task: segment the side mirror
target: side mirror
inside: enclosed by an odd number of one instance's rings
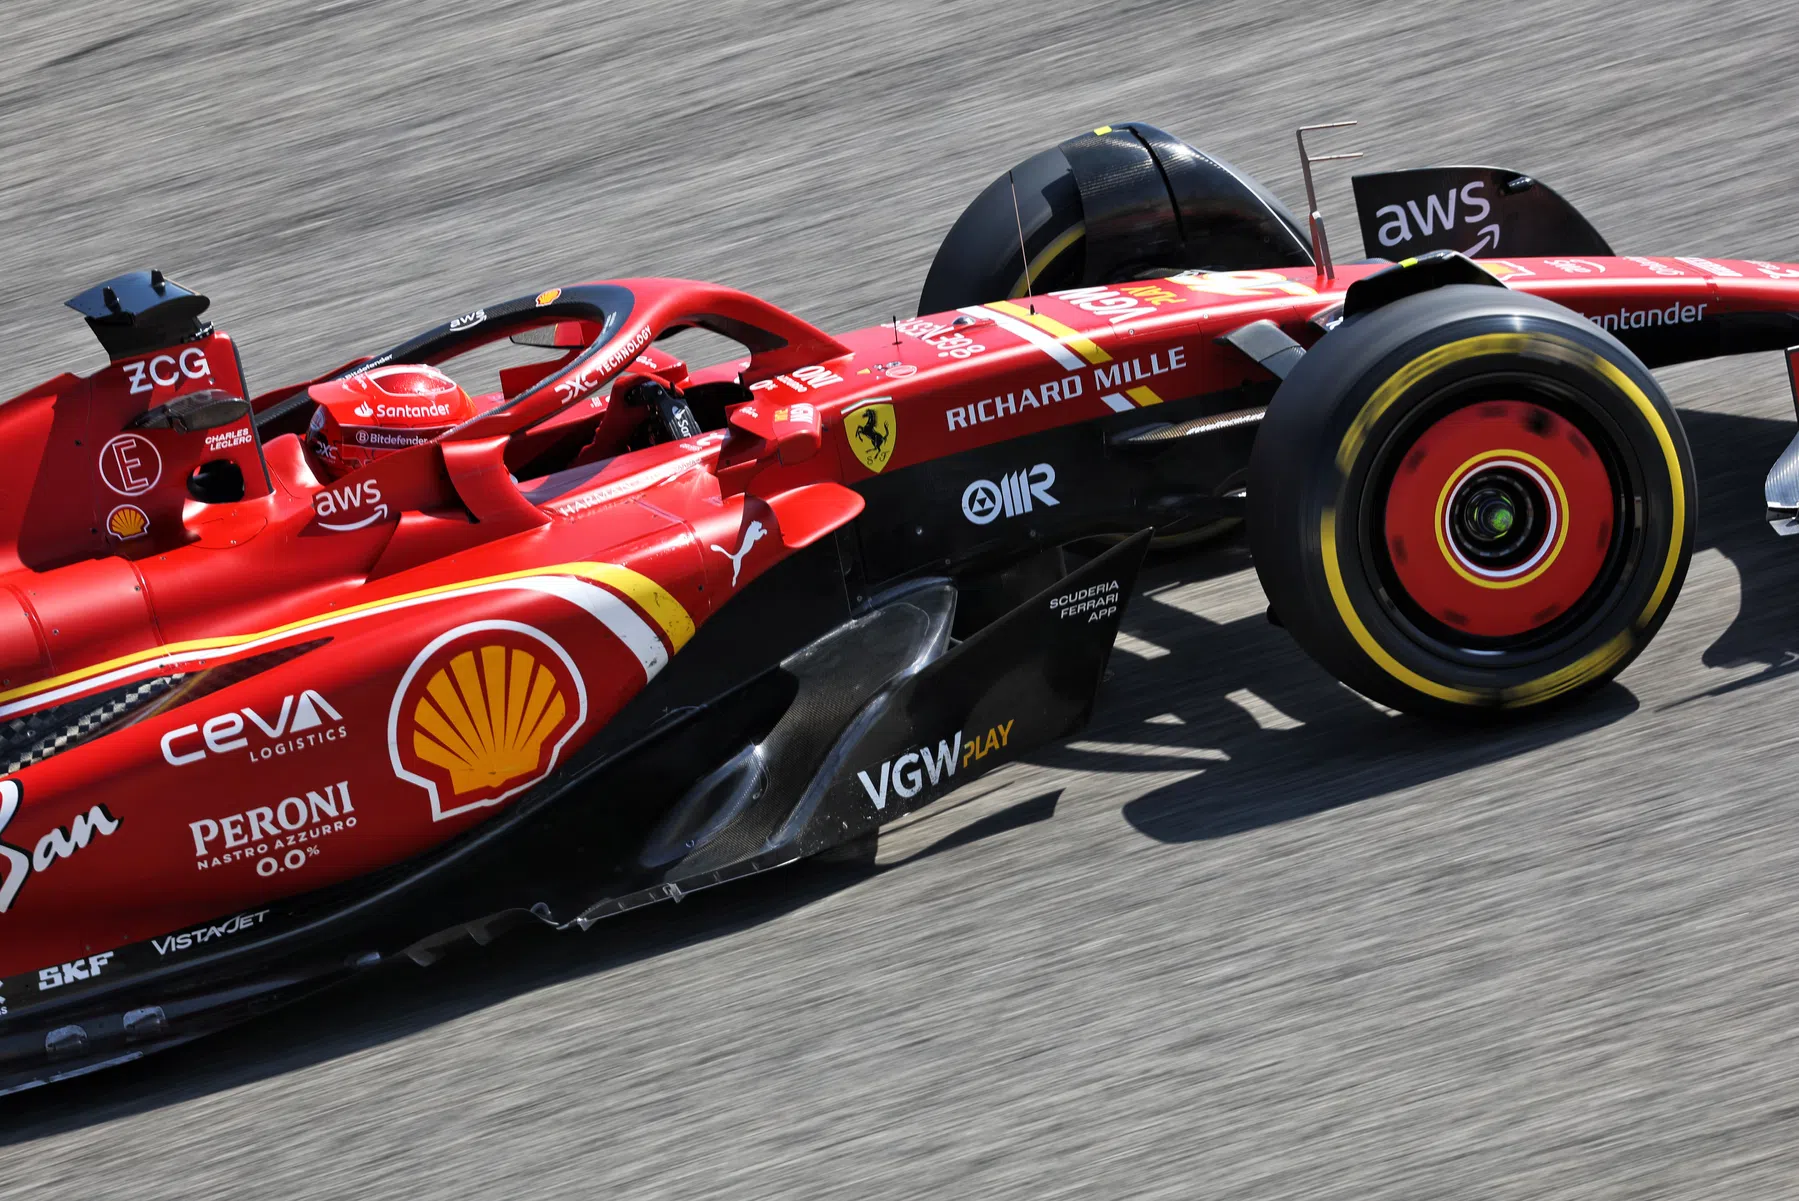
[[[763,440],[769,447],[760,457],[775,457],[784,465],[796,464],[815,456],[822,447],[822,426],[815,406],[806,402],[778,406],[759,400],[736,407],[727,418],[731,427]]]

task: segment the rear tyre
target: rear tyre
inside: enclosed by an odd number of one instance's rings
[[[1036,293],[1162,276],[1182,269],[1231,270],[1312,264],[1307,239],[1296,219],[1260,184],[1214,156],[1203,154],[1161,129],[1139,122],[1125,122],[1080,134],[1030,158],[996,179],[968,206],[945,237],[927,275],[919,301],[920,316],[1025,295],[1028,288]]]
[[[1617,341],[1581,317],[1547,301],[1494,288],[1459,284],[1412,296],[1347,322],[1323,338],[1284,381],[1257,436],[1250,466],[1249,537],[1257,570],[1278,619],[1319,663],[1363,695],[1409,712],[1456,717],[1508,715],[1590,692],[1616,676],[1651,639],[1675,601],[1690,559],[1695,495],[1691,455],[1675,412],[1645,366]]]

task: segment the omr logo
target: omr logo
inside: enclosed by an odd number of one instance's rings
[[[396,775],[425,789],[431,800],[434,820],[442,820],[473,809],[496,805],[532,786],[553,771],[567,742],[587,719],[585,684],[570,654],[548,634],[519,622],[492,620],[463,625],[433,640],[414,658],[395,693],[388,722],[390,755]]]
[[[978,525],[990,524],[1002,516],[1011,517],[1030,512],[1036,506],[1054,507],[1060,503],[1049,491],[1057,479],[1053,467],[1046,463],[1039,463],[1028,469],[1004,476],[997,482],[984,479],[976,480],[965,489],[962,498],[962,510],[967,520]]]

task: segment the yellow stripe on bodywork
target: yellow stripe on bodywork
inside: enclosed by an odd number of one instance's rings
[[[672,651],[678,651],[693,635],[696,627],[691,616],[674,596],[652,579],[622,565],[591,562],[574,562],[506,573],[405,593],[308,617],[257,632],[168,643],[1,692],[0,704],[65,687],[98,676],[161,659],[172,659],[214,651],[225,651],[302,632],[311,628],[410,605],[425,600],[520,579],[550,575],[573,575],[613,589],[637,604],[668,638]]]
[[[570,572],[607,585],[630,599],[651,618],[669,639],[672,651],[678,651],[695,633],[695,623],[685,607],[661,585],[649,577],[621,565],[601,563],[568,564]],[[564,568],[550,568],[551,573],[561,573]]]
[[[1147,386],[1139,386],[1127,390],[1125,394],[1140,406],[1149,406],[1163,403],[1163,399],[1154,390]]]
[[[1111,356],[1102,348],[1082,334],[1061,322],[1040,313],[1033,313],[1027,308],[1008,301],[994,301],[987,307],[1026,322],[1045,333],[1050,335],[1083,357],[1092,366],[1112,361]]]

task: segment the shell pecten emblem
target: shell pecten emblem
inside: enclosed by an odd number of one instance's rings
[[[542,631],[522,623],[494,620],[462,625],[433,640],[415,657],[396,690],[389,717],[389,749],[396,775],[425,789],[431,799],[434,821],[498,804],[529,789],[553,771],[567,742],[587,719],[586,687],[574,662],[561,645]]]
[[[144,511],[136,505],[124,504],[114,508],[107,517],[106,527],[109,535],[122,541],[134,539],[147,533],[150,525],[150,520]]]

